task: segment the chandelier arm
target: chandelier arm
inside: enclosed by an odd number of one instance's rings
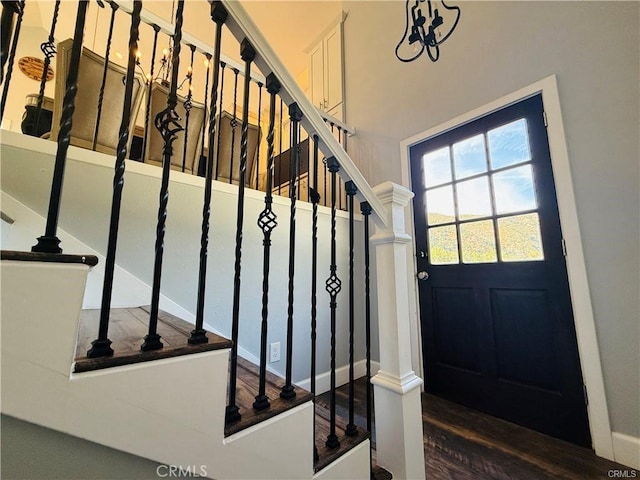
[[[409,4],[411,0],[406,0],[405,13],[405,29],[402,37],[398,43],[395,48],[395,54],[398,60],[403,62],[408,63],[416,59],[421,55],[425,48],[421,41],[421,48],[416,54],[416,55],[410,58],[404,58],[400,56],[398,52],[401,46],[407,38],[409,30]]]
[[[459,6],[448,6],[444,0],[440,0],[445,9],[457,11],[457,15],[453,25],[447,34],[440,41],[436,41],[436,45],[440,45],[449,38],[457,26],[459,22],[461,14],[461,10]]]

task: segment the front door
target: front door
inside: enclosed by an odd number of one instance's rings
[[[419,286],[426,390],[453,401],[544,433],[587,447],[591,447],[582,377],[578,354],[559,217],[541,95],[537,95],[413,146],[410,151],[419,275]]]

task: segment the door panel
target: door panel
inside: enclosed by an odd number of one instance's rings
[[[419,271],[428,271],[429,277],[419,283],[425,370],[425,388],[430,392],[499,417],[584,446],[591,446],[560,225],[541,97],[537,95],[414,146],[410,152]]]

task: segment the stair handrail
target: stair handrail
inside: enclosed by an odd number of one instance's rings
[[[255,59],[255,63],[263,74],[267,75],[273,72],[278,78],[282,86],[279,94],[287,104],[296,102],[303,114],[301,123],[307,132],[316,134],[320,141],[320,149],[326,157],[335,157],[341,167],[339,173],[344,181],[353,181],[358,190],[357,196],[359,200],[368,202],[372,210],[371,217],[377,226],[384,228],[388,226],[388,214],[384,206],[351,158],[333,135],[316,108],[310,101],[287,68],[272,48],[260,30],[240,2],[232,0],[221,0],[229,14],[225,24],[239,43],[246,38],[254,48],[257,54]]]

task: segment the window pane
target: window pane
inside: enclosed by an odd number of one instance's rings
[[[468,177],[472,175],[484,172],[487,170],[484,134],[480,134],[457,143],[453,145],[454,167],[456,180]]]
[[[501,259],[506,262],[513,261],[531,261],[544,259],[538,214],[532,213],[530,214],[522,215],[498,219],[498,226],[501,250]]]
[[[494,230],[493,222],[489,219],[484,221],[474,222],[462,224],[460,226],[461,243],[462,259],[463,263],[490,263],[497,262],[497,257]]]
[[[488,136],[489,149],[492,169],[496,169],[510,165],[527,161],[531,159],[526,120],[521,119],[514,122],[510,123],[489,131]]]
[[[533,174],[531,165],[525,165],[523,166],[510,169],[493,175],[493,183],[497,212],[498,214],[518,212],[537,208],[533,182]]]
[[[453,197],[453,188],[450,186],[441,187],[430,190],[427,191],[426,196],[427,218],[427,222],[429,225],[433,225],[451,222],[455,220],[455,215]]]
[[[428,229],[429,247],[429,253],[430,263],[434,265],[441,264],[455,264],[459,263],[458,247],[457,242],[457,233],[454,225],[447,226]]]
[[[449,147],[446,147],[429,153],[423,156],[424,176],[425,186],[429,187],[449,182],[452,178],[449,151]]]
[[[459,219],[464,220],[489,216],[492,214],[491,200],[489,190],[488,176],[484,176],[476,179],[460,182],[456,185],[458,206]]]

